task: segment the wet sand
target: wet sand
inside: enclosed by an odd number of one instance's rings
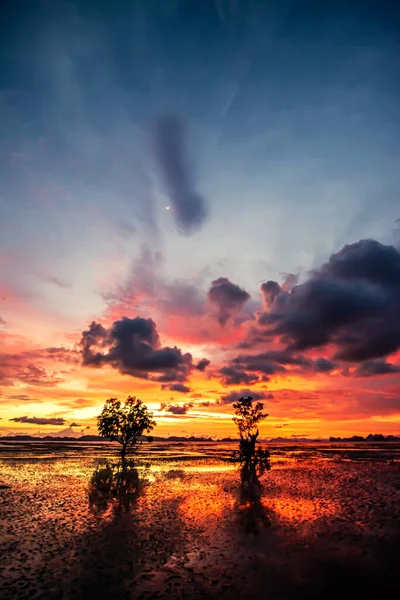
[[[206,444],[162,444],[144,445],[136,461],[134,476],[111,494],[105,492],[104,477],[111,472],[106,464],[117,463],[114,447],[107,444],[2,444],[0,448],[0,593],[2,600],[99,598],[103,599],[200,598],[213,599],[376,598],[380,593],[400,598],[400,447],[381,445],[273,447],[272,468],[260,480],[261,486],[254,490],[242,483],[238,467],[222,461],[233,446]]]

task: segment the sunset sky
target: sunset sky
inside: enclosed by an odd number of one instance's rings
[[[0,24],[0,434],[96,434],[96,419],[106,398],[137,395],[153,410],[158,423],[154,435],[234,435],[232,402],[243,394],[262,399],[270,416],[261,428],[261,437],[400,434],[400,88],[400,11],[388,2],[227,0],[101,1],[10,1]]]

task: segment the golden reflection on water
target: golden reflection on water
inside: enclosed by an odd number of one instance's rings
[[[180,506],[184,520],[191,522],[196,521],[198,525],[204,526],[205,524],[210,525],[210,520],[219,519],[223,514],[224,510],[233,508],[235,501],[231,494],[221,494],[219,485],[205,485],[197,484],[190,486],[190,495],[187,495]]]
[[[340,510],[340,506],[332,502],[323,504],[319,499],[294,498],[289,496],[282,496],[284,497],[269,499],[263,499],[262,502],[266,509],[273,510],[278,517],[285,520],[295,522],[309,522],[314,521],[322,517],[328,517],[337,514]]]
[[[187,473],[213,473],[234,472],[235,468],[232,464],[213,462],[202,461],[195,464],[191,465],[184,463],[180,465],[180,469]],[[163,473],[167,472],[171,470],[171,465],[166,463],[162,463],[156,464],[149,465],[149,472],[156,473]]]
[[[290,564],[297,566],[298,553],[291,563],[286,552],[299,552],[316,542],[316,553],[310,557],[310,569],[315,571],[314,559],[321,547],[340,555],[344,546],[362,548],[367,535],[395,539],[400,521],[400,471],[397,464],[348,461],[310,457],[304,453],[297,459],[280,449],[272,461],[272,469],[251,485],[238,468],[221,460],[222,454],[195,458],[183,453],[179,459],[146,455],[138,458],[131,471],[118,479],[118,472],[100,474],[109,461],[118,462],[115,454],[99,454],[91,448],[89,456],[82,452],[60,457],[10,456],[0,461],[0,484],[8,484],[11,488],[0,490],[2,565],[11,600],[34,597],[50,599],[49,588],[62,589],[63,597],[81,599],[91,597],[93,586],[101,595],[112,582],[116,589],[106,597],[124,598],[124,584],[138,586],[132,598],[199,598],[198,592],[207,598],[236,598],[246,581],[250,589],[255,576],[248,566],[258,561],[258,576],[269,582],[278,563],[282,568],[277,588],[268,594],[255,580],[255,592],[241,597],[280,597],[282,581],[290,576]],[[82,586],[80,595],[71,593],[71,580]],[[176,581],[181,585],[181,596],[177,593]]]

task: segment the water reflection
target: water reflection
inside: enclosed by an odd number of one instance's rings
[[[111,508],[115,511],[128,511],[131,506],[135,504],[145,487],[148,485],[147,472],[140,475],[133,460],[122,459],[116,463],[108,462],[98,465],[90,480],[88,492],[89,506],[93,512],[102,513]]]
[[[62,456],[58,459],[6,459],[1,462],[2,480],[13,487],[0,493],[0,511],[3,517],[5,600],[29,598],[101,599],[200,598],[209,600],[235,598],[338,598],[350,581],[352,597],[362,591],[365,598],[381,593],[399,595],[397,547],[400,533],[400,469],[373,461],[338,462],[321,460],[300,460],[272,470],[263,476],[246,464],[218,463],[214,456],[206,460],[153,460],[147,472],[139,461],[125,474],[121,465],[109,467],[116,459],[109,456],[93,471],[93,457]],[[223,457],[233,448],[226,447]]]
[[[92,524],[81,541],[79,551],[80,560],[71,587],[69,597],[79,600],[87,598],[129,600],[151,593],[158,597],[177,585],[176,579],[171,580],[171,570],[177,569],[175,562],[182,556],[186,541],[186,532],[181,517],[180,505],[183,497],[175,489],[175,482],[181,484],[185,472],[171,469],[166,478],[163,474],[150,474],[150,468],[141,466],[131,460],[115,462],[105,461],[94,470],[88,484],[88,500],[93,519]]]
[[[263,486],[258,476],[265,472],[266,467],[264,466],[257,468],[253,462],[245,461],[240,468],[240,490],[238,503],[239,519],[241,524],[247,532],[256,534],[261,527],[269,526],[271,522],[267,512],[262,502],[262,498]]]

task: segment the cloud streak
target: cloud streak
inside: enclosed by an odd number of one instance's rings
[[[193,407],[193,403],[187,403],[183,405],[172,404],[166,403],[161,403],[160,408],[160,410],[175,415],[185,415],[188,413],[189,409]]]
[[[185,124],[181,118],[171,115],[158,118],[154,130],[154,147],[156,159],[172,205],[173,211],[178,227],[186,234],[190,234],[199,229],[205,222],[207,215],[207,210],[204,199],[198,194],[194,187],[193,177],[189,165],[186,147],[186,131]]]
[[[191,392],[190,387],[184,384],[180,383],[174,383],[172,384],[163,384],[161,387],[162,390],[167,390],[174,391],[185,394]]]
[[[11,421],[27,424],[46,425],[65,425],[65,419],[61,418],[32,417],[23,416],[21,417],[17,417],[9,419]]]

